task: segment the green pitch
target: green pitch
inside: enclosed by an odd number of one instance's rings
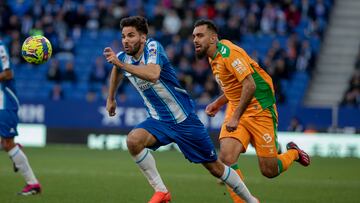
[[[12,171],[12,165],[6,153],[2,152],[0,156],[0,202],[4,203],[13,202],[30,202],[63,203],[68,202],[105,203],[109,202],[126,203],[145,203],[151,196],[153,191],[126,151],[106,151],[90,150],[84,147],[70,146],[51,146],[44,148],[25,148],[33,168],[43,187],[43,192],[40,196],[22,197],[15,195],[24,185],[22,177]],[[239,164],[246,178],[245,181],[251,191],[264,203],[326,203],[339,202],[343,203],[360,202],[360,159],[312,158],[312,165],[307,168],[301,167],[297,162],[284,174],[274,179],[267,179],[262,176],[258,168],[256,156],[241,156]],[[231,202],[224,186],[217,184],[215,179],[199,165],[192,164],[183,158],[182,154],[174,151],[154,153],[161,174],[166,184],[171,191],[174,203],[216,203]]]

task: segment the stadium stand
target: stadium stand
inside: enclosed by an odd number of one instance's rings
[[[341,103],[342,106],[355,107],[359,108],[360,106],[360,49],[358,55],[355,65],[355,69],[353,74],[351,78],[348,86],[348,90],[345,93],[343,99]]]
[[[340,1],[336,1],[336,5],[332,10],[327,31],[324,35],[323,45],[321,51],[317,60],[316,75],[311,82],[304,101],[305,105],[316,106],[337,106],[341,101],[342,97],[338,95],[343,95],[347,88],[347,84],[353,72],[353,67],[360,42],[360,26],[359,22],[360,18],[360,14],[358,11],[360,8],[360,1],[348,0],[342,0]]]
[[[0,36],[9,47],[16,75],[18,93],[21,100],[26,101],[37,100],[48,101],[103,102],[107,93],[107,78],[112,67],[104,61],[102,54],[104,47],[110,46],[117,52],[121,50],[121,35],[119,31],[119,22],[123,17],[131,15],[142,15],[148,17],[150,25],[149,35],[163,44],[169,57],[176,69],[180,82],[196,100],[198,104],[206,104],[219,94],[219,89],[211,75],[206,61],[195,60],[191,36],[194,22],[198,19],[205,18],[214,20],[220,28],[220,38],[233,40],[247,51],[272,77],[275,85],[277,102],[280,107],[285,106],[286,110],[280,109],[282,123],[279,130],[287,130],[292,118],[296,117],[307,122],[313,122],[306,117],[314,114],[303,109],[303,101],[310,84],[316,77],[314,72],[334,4],[334,0],[282,0],[278,1],[264,0],[221,0],[167,1],[154,0],[142,1],[116,0],[56,0],[44,1],[40,0],[18,1],[9,0],[0,2]],[[45,64],[34,67],[23,60],[20,55],[21,44],[26,37],[36,33],[45,35],[52,43],[54,52],[51,60]],[[122,102],[139,103],[140,96],[135,94],[132,86],[125,80],[119,88],[118,100]],[[329,128],[332,119],[317,124],[323,129]],[[330,114],[331,110],[326,110],[326,115]]]
[[[39,98],[45,99],[48,95],[40,92],[44,91],[43,86],[49,93],[54,92],[53,87],[61,89],[64,95],[61,99],[86,99],[88,93],[96,95],[94,99],[101,99],[106,78],[111,67],[98,57],[102,55],[102,51],[105,46],[111,45],[116,51],[120,50],[120,35],[118,29],[120,19],[125,16],[135,14],[143,14],[147,16],[152,26],[150,30],[153,37],[162,42],[179,73],[180,80],[200,103],[206,103],[218,94],[217,86],[209,75],[207,63],[195,62],[191,39],[191,34],[193,23],[197,18],[207,18],[212,19],[219,25],[222,38],[233,40],[242,46],[247,52],[252,54],[272,76],[277,89],[278,102],[297,105],[303,98],[321,41],[331,7],[332,1],[262,1],[194,1],[189,4],[182,1],[175,3],[168,1],[138,1],[134,4],[127,1],[67,1],[57,0],[46,3],[42,1],[33,1],[34,6],[16,1],[9,1],[2,3],[1,8],[1,27],[3,38],[11,46],[12,62],[15,66],[18,82],[19,96],[26,99]],[[54,51],[54,58],[48,63],[37,67],[35,71],[21,59],[19,52],[22,40],[30,34],[39,32],[44,34],[52,43]],[[28,86],[24,84],[32,83],[34,89],[31,93],[24,90]],[[139,99],[138,97],[125,94],[121,94],[124,100],[124,95],[128,95],[127,100]],[[130,87],[123,87],[121,91],[132,91]],[[29,71],[33,75],[29,79]]]

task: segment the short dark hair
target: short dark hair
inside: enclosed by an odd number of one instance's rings
[[[147,19],[142,16],[130,16],[132,17],[127,17],[122,19],[120,22],[120,27],[121,31],[124,27],[132,26],[130,27],[135,27],[135,29],[139,32],[144,34],[148,34],[148,26]]]
[[[205,19],[201,19],[197,21],[196,20],[194,27],[203,26],[201,25],[206,25],[207,27],[207,28],[216,33],[218,33],[218,29],[214,22],[211,20]]]

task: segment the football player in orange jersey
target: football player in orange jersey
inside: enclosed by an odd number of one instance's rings
[[[220,110],[223,105],[227,104],[226,113],[219,137],[220,143],[220,158],[225,164],[234,168],[242,178],[242,176],[237,163],[240,153],[244,153],[250,143],[255,147],[261,172],[265,176],[269,178],[275,177],[289,168],[293,161],[297,161],[302,165],[307,167],[310,163],[310,157],[293,142],[288,143],[286,152],[282,154],[277,153],[278,146],[276,134],[277,128],[277,112],[275,102],[274,89],[271,77],[253,60],[251,59],[243,49],[227,40],[218,40],[218,29],[212,21],[208,20],[200,20],[195,23],[193,34],[193,41],[195,48],[195,52],[198,58],[208,57],[214,77],[223,90],[223,94],[207,106],[205,111],[210,116],[214,116]],[[230,194],[235,202],[244,202],[233,194]]]

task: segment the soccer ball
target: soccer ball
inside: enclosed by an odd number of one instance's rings
[[[39,35],[35,36],[31,36],[27,38],[24,42],[22,46],[22,56],[28,63],[35,64],[41,64],[45,62],[51,57],[52,53],[52,48],[51,44],[48,39],[43,36]]]

